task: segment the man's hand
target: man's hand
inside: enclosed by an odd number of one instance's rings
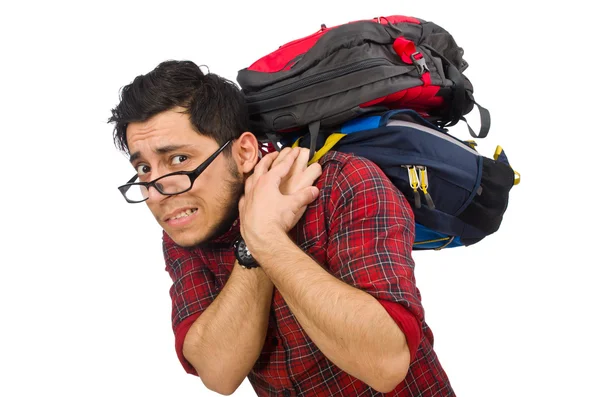
[[[321,175],[321,166],[317,163],[307,166],[309,159],[309,150],[302,148],[294,162],[290,171],[282,180],[280,187],[280,192],[285,195],[293,194],[302,189],[312,185],[317,178]],[[290,153],[292,149],[288,147],[281,150],[276,158],[273,162],[271,168],[281,163]]]
[[[321,166],[317,163],[307,166],[309,150],[297,148],[293,149],[286,148],[281,151],[268,154],[257,164],[252,175],[245,182],[245,192],[239,203],[241,226],[241,232],[251,252],[266,248],[264,243],[269,242],[286,233],[297,223],[304,213],[306,206],[316,199],[319,190],[311,184],[321,175]]]

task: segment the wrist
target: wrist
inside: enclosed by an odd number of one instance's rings
[[[252,241],[250,249],[254,258],[260,265],[264,269],[268,268],[273,263],[277,263],[288,259],[293,249],[298,249],[298,248],[290,237],[285,233],[274,233],[268,236],[265,236],[258,241]]]
[[[259,267],[251,269],[244,269],[236,260],[234,264],[232,272],[229,280],[234,280],[233,282],[249,283],[259,289],[257,291],[272,291],[273,283],[269,277],[263,269]]]

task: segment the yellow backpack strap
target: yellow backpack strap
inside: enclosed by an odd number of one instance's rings
[[[331,133],[328,137],[324,145],[314,154],[312,159],[308,162],[308,166],[309,165],[318,161],[336,144],[347,134],[339,133]],[[293,149],[299,145],[300,137],[291,146]]]
[[[498,160],[498,159],[502,154],[503,156],[503,149],[499,144],[496,148],[493,158],[495,159],[493,160]],[[516,171],[513,168],[514,176],[514,182],[513,186],[518,185],[520,182],[520,173]]]

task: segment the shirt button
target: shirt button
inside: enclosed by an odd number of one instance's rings
[[[289,397],[291,396],[291,392],[290,391],[286,389],[286,390],[283,391],[283,396],[285,397]]]
[[[277,338],[275,337],[273,337],[272,340],[272,344],[273,346],[277,346],[278,344],[279,343]]]

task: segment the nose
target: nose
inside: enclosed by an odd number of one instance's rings
[[[161,200],[162,197],[166,197],[160,193],[154,186],[150,186],[148,189],[148,193],[147,191],[148,197],[147,202],[153,202]]]

